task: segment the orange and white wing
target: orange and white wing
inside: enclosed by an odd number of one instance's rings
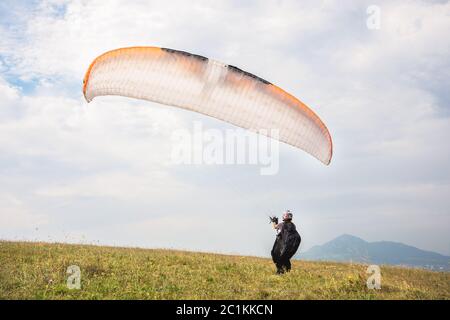
[[[272,129],[278,130],[278,140],[299,148],[307,152],[326,164],[330,163],[332,155],[332,141],[328,129],[316,114],[298,99],[267,81],[233,66],[197,55],[171,49],[152,47],[133,47],[114,50],[101,55],[92,62],[84,78],[83,92],[88,103],[96,96],[116,95],[148,100],[197,112],[216,118],[240,127],[268,135]]]

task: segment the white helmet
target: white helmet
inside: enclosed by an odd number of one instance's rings
[[[286,210],[286,211],[282,216],[282,220],[284,221],[288,221],[292,220],[293,216],[293,215],[290,210]]]

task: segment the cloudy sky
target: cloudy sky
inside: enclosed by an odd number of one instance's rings
[[[443,1],[220,1],[7,1],[0,2],[0,238],[173,248],[267,256],[274,238],[266,215],[290,208],[303,239],[301,250],[323,243],[343,233],[353,234],[370,241],[393,240],[450,255],[450,36],[450,3]],[[101,53],[115,48],[141,45],[166,47],[192,52],[234,65],[261,76],[298,97],[315,110],[328,126],[334,141],[334,157],[329,168],[305,153],[290,146],[280,144],[280,170],[276,176],[260,176],[260,167],[253,165],[172,165],[169,160],[174,129],[193,130],[193,122],[200,121],[206,128],[229,129],[233,126],[189,112],[152,103],[117,97],[100,97],[87,105],[81,91],[82,78],[91,61]],[[379,29],[368,28],[368,5],[376,5],[380,12]]]

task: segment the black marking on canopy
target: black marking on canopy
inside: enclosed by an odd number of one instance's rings
[[[239,73],[240,73],[255,79],[267,85],[271,84],[270,82],[255,75],[251,73],[245,71],[239,68],[232,65],[228,65],[228,68],[233,71]]]
[[[182,55],[195,58],[200,60],[203,61],[208,61],[208,58],[204,57],[205,56],[198,55],[183,51],[166,48],[161,48],[161,50],[171,53],[181,54]]]

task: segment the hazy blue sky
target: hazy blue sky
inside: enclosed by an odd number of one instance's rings
[[[286,207],[292,210],[303,239],[302,250],[329,240],[343,233],[350,233],[370,241],[387,240],[404,242],[422,248],[450,255],[450,36],[450,4],[445,1],[247,1],[101,1],[4,1],[0,2],[0,238],[100,243],[118,245],[177,248],[268,256],[274,236],[267,219],[268,212],[280,214]],[[284,88],[312,107],[328,126],[334,141],[334,157],[329,168],[298,149],[280,144],[280,173],[273,176],[260,176],[258,166],[244,165],[179,166],[169,164],[172,131],[181,128],[192,129],[193,121],[202,121],[205,127],[224,130],[232,126],[200,115],[151,103],[116,97],[98,98],[88,105],[82,95],[81,84],[84,73],[92,60],[105,51],[120,47],[138,45],[160,46],[193,52],[243,68]],[[380,29],[369,29],[366,25],[368,5],[380,7]]]

